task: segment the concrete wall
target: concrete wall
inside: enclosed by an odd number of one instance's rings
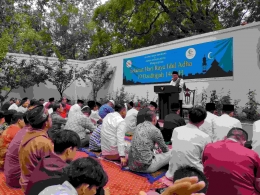
[[[186,80],[186,85],[188,88],[197,90],[196,102],[199,103],[203,89],[205,89],[210,96],[210,91],[214,89],[218,92],[222,91],[222,95],[226,95],[229,89],[231,92],[231,97],[233,100],[237,99],[241,99],[239,106],[244,106],[247,101],[247,93],[249,89],[256,90],[257,94],[257,98],[260,102],[260,22],[246,25],[205,34],[179,40],[136,50],[106,57],[97,60],[107,60],[111,66],[116,67],[116,72],[110,83],[107,83],[102,90],[98,93],[98,97],[105,97],[108,92],[116,91],[118,89],[122,87],[123,79],[123,59],[157,52],[211,41],[233,37],[234,75],[234,80],[222,80],[198,81]],[[59,94],[53,84],[47,83],[47,85],[41,84],[40,87],[35,86],[27,90],[26,95],[22,89],[15,90],[8,96],[21,97],[27,96],[30,98],[43,98],[47,99],[51,97],[59,98]],[[147,85],[125,86],[125,90],[130,93],[136,94],[137,96],[146,98],[148,91],[150,100],[156,100],[157,96],[153,91],[154,84]],[[84,82],[81,82],[81,86],[77,85],[76,89],[78,97],[90,98],[91,87],[84,84]],[[71,98],[75,98],[75,84],[72,84],[71,87],[66,90],[64,94]],[[94,60],[86,61],[86,62],[70,60],[69,63],[73,65],[78,64],[79,67],[85,67]],[[9,54],[21,59],[25,58],[29,59],[30,57],[25,55]],[[49,58],[50,61],[55,61],[55,58]],[[43,57],[37,57],[43,60],[46,59]]]

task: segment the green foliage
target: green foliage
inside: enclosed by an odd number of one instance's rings
[[[82,70],[77,68],[76,66],[72,66],[67,63],[67,60],[62,61],[61,59],[59,62],[56,62],[52,64],[47,63],[46,66],[46,67],[48,70],[48,76],[49,74],[48,81],[50,82],[56,87],[61,97],[62,97],[65,90],[71,86],[71,84],[81,77],[81,74]]]
[[[19,61],[11,56],[4,58],[0,63],[1,72],[0,73],[0,84],[1,100],[1,104],[7,97],[8,99],[8,95],[12,90],[20,88],[21,86],[24,90],[26,89],[37,84],[38,85],[41,83],[45,83],[48,77],[47,71],[44,67],[44,63],[38,60],[39,59],[32,58],[28,61],[24,60]]]
[[[95,61],[86,68],[83,69],[81,73],[80,77],[87,85],[89,81],[90,82],[92,86],[93,101],[94,99],[96,102],[97,94],[104,85],[110,82],[115,71],[115,70],[110,68],[110,64],[107,61],[103,60],[99,63],[97,62],[99,61]]]
[[[129,102],[134,100],[135,96],[135,94],[131,94],[125,91],[125,88],[122,86],[120,90],[117,90],[112,98],[115,102],[117,104],[121,104],[121,105],[125,103],[129,103]]]
[[[256,94],[255,90],[250,90],[250,88],[248,94],[247,92],[248,98],[248,102],[246,104],[245,108],[243,110],[244,113],[246,113],[247,119],[252,121],[260,119],[260,118],[259,114],[257,110],[259,105],[260,105],[258,101],[257,101],[255,97],[256,95]]]

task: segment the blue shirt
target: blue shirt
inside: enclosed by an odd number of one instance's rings
[[[106,115],[110,113],[114,112],[114,109],[107,104],[105,104],[101,106],[99,110],[99,115],[102,119],[105,118]]]

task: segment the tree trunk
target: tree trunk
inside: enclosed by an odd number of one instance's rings
[[[96,101],[97,95],[97,91],[93,90],[93,101]]]
[[[59,92],[61,98],[62,100],[63,94],[63,93],[64,92],[60,91]]]

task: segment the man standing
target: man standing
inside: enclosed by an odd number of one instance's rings
[[[203,154],[202,160],[204,167],[204,172],[209,182],[209,186],[208,188],[207,195],[217,195],[221,194],[236,195],[242,194],[240,195],[256,195],[260,193],[260,161],[259,157],[257,153],[245,147],[244,146],[248,138],[247,132],[240,128],[235,127],[230,130],[225,137],[225,139],[217,142],[208,144],[205,148]]]
[[[206,110],[202,107],[197,107],[189,110],[189,122],[187,125],[175,128],[172,134],[172,146],[171,157],[168,170],[166,174],[166,177],[171,180],[173,179],[174,172],[181,166],[189,165],[194,167],[198,169],[203,172],[203,166],[201,161],[202,153],[206,145],[211,142],[210,136],[198,129],[203,123],[207,115]]]
[[[174,86],[179,87],[180,91],[179,92],[179,98],[180,110],[180,114],[181,118],[183,116],[182,109],[183,93],[185,84],[183,79],[181,77],[180,79],[177,71],[173,71],[172,74],[172,79],[170,83],[170,85]]]
[[[224,139],[227,134],[231,128],[235,127],[240,128],[242,128],[242,124],[241,123],[238,119],[234,118],[233,119],[234,113],[234,105],[230,105],[224,104],[222,110],[222,114],[221,116],[214,119],[213,122],[213,130],[215,134],[213,142]]]
[[[207,115],[206,119],[205,119],[203,124],[201,125],[199,129],[210,136],[212,140],[212,143],[215,138],[215,133],[213,129],[213,120],[217,118],[218,116],[217,117],[214,113],[216,109],[215,104],[216,103],[207,103],[206,106]]]
[[[165,142],[170,142],[171,140],[173,130],[177,127],[183,126],[187,124],[186,123],[184,119],[179,115],[180,111],[180,107],[179,103],[172,103],[171,106],[171,113],[165,116],[163,130],[161,132],[163,136]]]

